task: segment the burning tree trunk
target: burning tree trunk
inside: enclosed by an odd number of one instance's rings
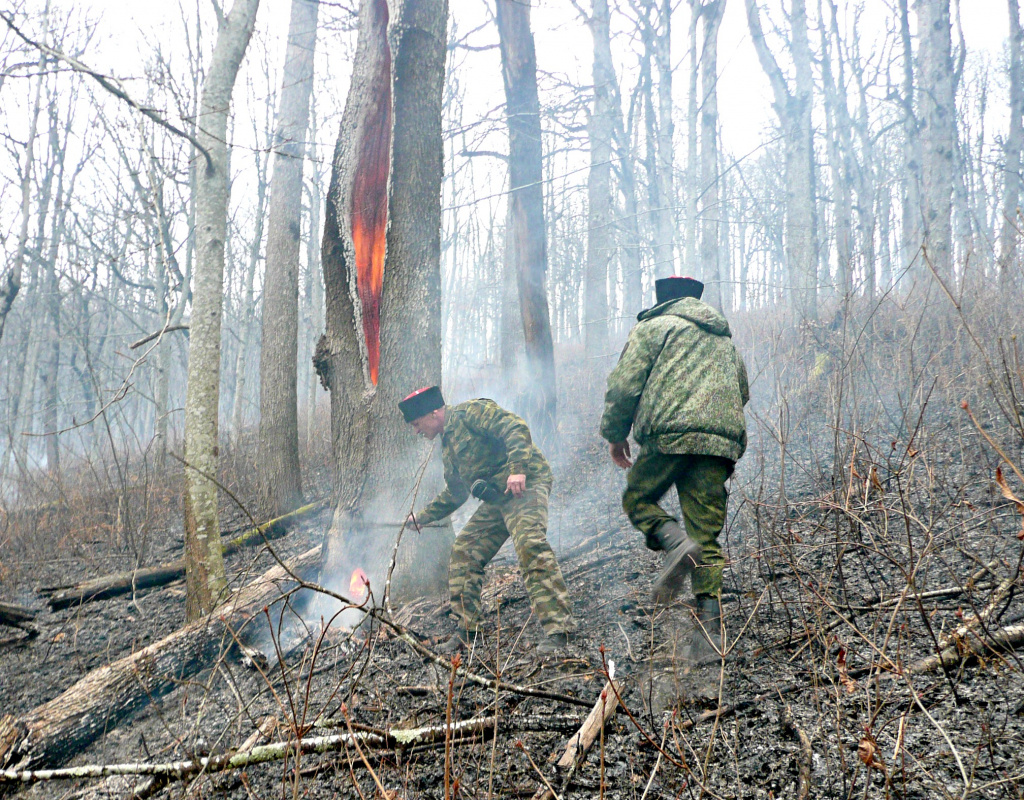
[[[397,402],[414,388],[441,383],[440,206],[443,149],[441,126],[447,7],[444,0],[362,0],[359,16],[359,36],[353,76],[334,156],[331,185],[328,193],[322,254],[326,297],[326,331],[317,348],[317,368],[331,394],[332,435],[338,475],[338,502],[330,532],[322,582],[340,581],[345,591],[351,566],[362,566],[371,576],[371,587],[379,595],[392,540],[399,527],[383,524],[403,518],[412,509],[420,462],[414,438],[397,411]],[[426,533],[408,540],[417,542],[416,567],[433,591],[447,564],[446,548]],[[420,487],[421,496],[439,487],[440,471],[435,458]],[[351,563],[357,552],[361,563]]]
[[[196,259],[185,412],[185,512],[187,616],[191,620],[211,610],[226,587],[219,528],[216,477],[218,458],[218,416],[224,259],[228,200],[228,162],[227,123],[235,79],[254,27],[258,0],[238,0],[223,20],[204,84],[196,137],[208,155],[197,164],[196,209]]]
[[[299,456],[297,394],[298,312],[298,274],[300,251],[300,223],[303,167],[313,73],[319,0],[293,0],[278,119],[273,145],[274,153],[263,304],[260,382],[260,408],[258,474],[261,499],[270,517],[286,513],[301,504],[302,496]]]
[[[555,367],[546,288],[547,256],[543,207],[542,144],[536,72],[536,53],[530,23],[530,2],[526,0],[498,0],[496,8],[510,144],[509,159],[510,186],[509,200],[512,210],[512,237],[517,263],[517,279],[525,342],[526,369],[533,380],[524,388],[525,414],[542,445],[553,445],[556,427]]]

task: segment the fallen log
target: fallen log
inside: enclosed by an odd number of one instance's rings
[[[235,635],[264,608],[280,600],[286,590],[296,585],[291,575],[303,576],[318,567],[322,548],[317,546],[290,560],[285,567],[276,566],[239,591],[207,617],[189,624],[167,637],[118,661],[89,673],[59,696],[20,717],[7,715],[0,718],[0,768],[20,770],[59,766],[104,733],[206,668],[233,643]]]
[[[31,636],[38,636],[38,630],[31,624],[36,612],[31,609],[21,606],[0,602],[0,624],[10,627],[14,627],[26,631]]]
[[[47,596],[47,603],[53,612],[72,606],[110,598],[168,584],[184,577],[185,563],[183,558],[161,565],[138,569],[87,580],[68,586],[38,587],[37,593]],[[223,550],[225,556],[247,547],[260,544],[267,538],[273,538],[283,532],[285,524],[321,509],[328,501],[320,500],[257,526],[230,540],[224,545]]]
[[[916,662],[908,667],[907,671],[913,674],[923,674],[941,668],[957,667],[965,658],[981,656],[987,653],[1012,650],[1024,646],[1024,622],[1004,627],[983,635],[976,632],[969,638],[960,639],[937,653]]]

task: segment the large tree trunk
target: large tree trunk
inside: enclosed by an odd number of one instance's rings
[[[297,393],[298,323],[298,274],[300,255],[300,224],[303,168],[313,74],[319,0],[293,0],[277,127],[273,141],[274,163],[271,190],[263,305],[260,371],[260,413],[257,473],[260,497],[266,513],[271,517],[286,513],[301,504],[302,496],[299,455]]]
[[[554,356],[546,288],[547,256],[543,202],[542,146],[534,39],[530,27],[530,0],[497,0],[496,7],[510,144],[509,159],[510,186],[509,201],[512,207],[512,233],[517,264],[517,281],[525,341],[525,367],[531,379],[524,387],[524,413],[541,445],[550,447],[556,443],[556,389]]]
[[[723,308],[722,273],[720,262],[720,232],[722,212],[719,187],[717,73],[717,40],[724,12],[725,0],[713,0],[705,3],[701,12],[703,23],[703,43],[701,61],[701,114],[700,118],[701,204],[701,243],[700,250],[703,280],[708,284],[707,302],[718,308]]]
[[[120,660],[89,673],[60,695],[20,717],[6,716],[0,718],[0,767],[7,769],[33,769],[55,767],[65,763],[89,744],[159,698],[166,695],[209,666],[226,649],[231,648],[236,635],[252,636],[253,617],[258,621],[263,609],[280,601],[292,574],[302,577],[316,566],[321,551],[318,546],[290,560],[285,569],[277,565],[236,594],[209,617],[192,622],[169,636]]]
[[[1024,28],[1021,24],[1018,0],[1008,0],[1010,24],[1009,47],[1009,124],[1004,150],[1002,221],[1000,233],[998,269],[1000,285],[1005,290],[1012,288],[1012,279],[1017,261],[1018,238],[1021,225],[1019,213],[1021,153],[1024,142],[1024,60]]]
[[[817,259],[812,112],[813,82],[805,0],[792,0],[790,10],[790,47],[794,64],[794,79],[791,87],[765,40],[756,0],[746,0],[746,9],[751,35],[759,60],[771,83],[775,110],[779,118],[784,140],[786,196],[785,251],[788,282],[791,288],[797,314],[804,319],[817,319]]]
[[[219,527],[216,477],[218,460],[219,402],[224,259],[229,189],[227,127],[232,93],[238,70],[253,30],[259,0],[237,0],[221,26],[204,83],[196,138],[208,155],[196,165],[196,257],[185,410],[185,513],[187,616],[191,621],[214,608],[226,586]]]
[[[442,0],[362,0],[355,66],[335,152],[331,185],[328,193],[322,256],[326,294],[326,332],[317,349],[317,367],[331,392],[332,434],[337,465],[337,501],[321,582],[347,589],[350,571],[357,566],[366,570],[378,599],[398,524],[389,527],[441,486],[436,458],[418,485],[421,451],[396,406],[411,390],[441,382],[440,197],[443,162],[441,107],[445,57],[447,4]],[[396,591],[439,590],[446,570],[451,528],[438,535],[436,528],[407,538],[395,577]]]
[[[925,257],[940,279],[947,280],[952,274],[951,222],[955,138],[955,115],[950,10],[949,0],[916,0],[919,36],[920,133],[922,160],[921,206]]]
[[[590,147],[590,166],[588,181],[587,265],[585,281],[584,328],[586,354],[590,357],[599,356],[607,350],[609,305],[607,287],[613,244],[611,224],[611,160],[616,94],[613,90],[615,80],[610,45],[608,0],[593,0],[592,15],[589,20],[593,41],[593,71],[594,93],[593,106],[588,124]]]

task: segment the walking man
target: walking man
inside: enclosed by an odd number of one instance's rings
[[[443,647],[450,652],[463,648],[478,632],[484,569],[511,535],[534,613],[547,636],[537,647],[538,654],[554,654],[566,646],[573,624],[570,602],[561,571],[547,539],[548,500],[553,477],[546,459],[534,443],[524,420],[488,399],[477,399],[446,407],[440,388],[433,386],[415,391],[399,403],[399,408],[416,433],[432,441],[439,434],[446,486],[425,508],[409,517],[410,525],[424,525],[445,518],[463,505],[471,494],[483,501],[454,541],[449,573],[451,607],[465,632],[457,634]]]
[[[704,284],[691,278],[673,277],[656,281],[656,306],[640,313],[618,363],[609,377],[600,433],[608,442],[612,461],[621,468],[629,469],[622,505],[631,523],[645,535],[647,548],[664,552],[663,567],[654,584],[653,602],[669,605],[690,575],[699,619],[690,645],[689,660],[699,664],[718,659],[721,648],[720,598],[724,560],[718,537],[725,523],[728,494],[725,484],[746,447],[744,408],[750,397],[744,362],[732,343],[729,325],[722,314],[700,300]],[[658,502],[674,484],[678,493],[686,531]],[[633,464],[627,438],[631,430],[641,450]]]

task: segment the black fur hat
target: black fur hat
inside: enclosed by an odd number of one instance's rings
[[[705,285],[698,280],[688,277],[673,276],[655,281],[656,297],[656,303],[658,304],[686,297],[693,297],[700,300]]]
[[[417,419],[428,414],[437,409],[442,408],[445,404],[440,388],[436,386],[429,386],[415,391],[399,402],[398,406],[403,415],[406,422],[411,423]]]

